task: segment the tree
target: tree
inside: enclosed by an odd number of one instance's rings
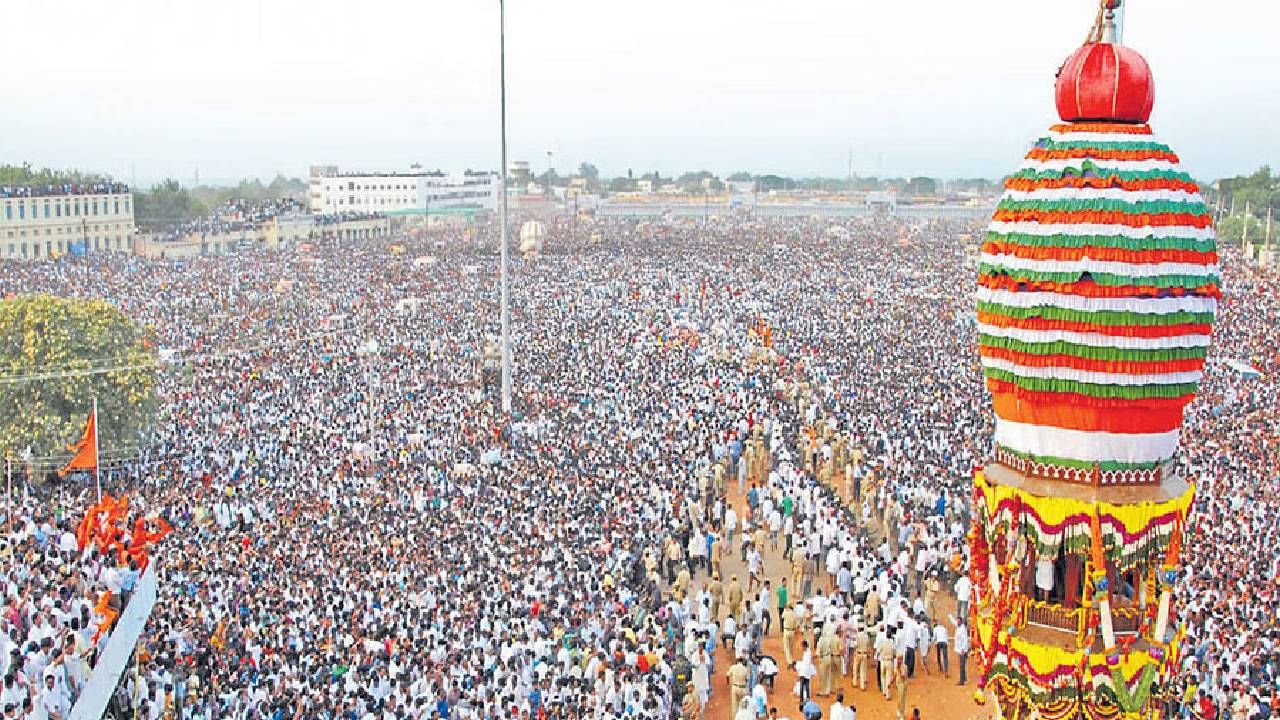
[[[636,189],[636,185],[635,181],[629,178],[617,177],[611,180],[608,187],[609,192],[614,193],[619,193],[632,192]]]
[[[751,173],[743,171],[739,171],[728,176],[727,180],[731,182],[749,182],[755,179]]]
[[[120,456],[139,446],[153,427],[158,406],[156,391],[157,362],[154,343],[147,332],[106,301],[61,298],[47,295],[29,295],[0,301],[0,375],[6,382],[0,384],[0,451],[17,456],[29,447],[33,456],[60,459],[70,456],[65,447],[79,439],[96,397],[99,411],[99,453]],[[109,369],[104,372],[88,373],[83,371]]]
[[[1234,201],[1236,212],[1242,211],[1247,203],[1253,211],[1265,213],[1265,208],[1269,207],[1276,211],[1280,211],[1280,177],[1274,176],[1269,166],[1264,165],[1251,175],[1221,179],[1216,184],[1216,194],[1206,187],[1206,195],[1212,203],[1220,198],[1225,207],[1230,207]]]
[[[585,162],[580,164],[578,171],[579,175],[590,182],[598,181],[600,172],[597,167],[593,164]]]
[[[10,165],[0,165],[0,185],[38,186],[47,185],[76,184],[86,184],[109,181],[108,177],[100,174],[83,172],[76,170],[56,170],[48,168],[34,169],[27,163],[20,166]]]
[[[567,185],[565,184],[552,167],[537,177],[537,181],[549,192],[551,187]]]
[[[777,175],[767,174],[756,178],[759,190],[765,192],[776,190],[793,190],[796,186],[795,181],[790,178],[782,177]]]
[[[687,172],[679,176],[676,180],[676,184],[685,192],[702,192],[704,188],[704,181],[708,181],[714,179],[714,175],[709,171],[703,170],[694,172]]]
[[[156,185],[146,192],[136,191],[134,205],[136,222],[144,227],[153,226],[176,225],[207,214],[208,207],[194,197],[174,179],[168,179]]]
[[[1242,246],[1244,239],[1244,228],[1247,217],[1248,227],[1248,237],[1251,243],[1260,245],[1264,242],[1266,234],[1266,226],[1264,221],[1255,216],[1252,212],[1247,216],[1242,212],[1234,216],[1225,217],[1216,225],[1215,230],[1219,247],[1230,245],[1238,247]],[[1273,243],[1278,241],[1273,236]]]

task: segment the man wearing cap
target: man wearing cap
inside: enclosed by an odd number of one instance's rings
[[[746,696],[746,690],[749,677],[749,672],[743,659],[739,657],[729,668],[726,675],[730,688],[730,707],[737,707]]]
[[[833,675],[838,642],[835,633],[835,625],[828,622],[823,628],[823,632],[816,645],[816,649],[818,657],[818,696],[828,696],[832,693]]]
[[[744,593],[735,573],[725,588],[725,599],[731,618],[739,619]]]
[[[719,622],[721,605],[723,590],[723,584],[720,580],[720,575],[718,569],[713,571],[711,580],[707,586],[707,592],[710,596],[711,622]]]
[[[681,703],[681,717],[685,720],[700,720],[701,716],[701,702],[693,682],[687,682],[684,697]]]
[[[781,616],[782,632],[782,641],[785,660],[787,665],[791,665],[793,661],[793,655],[792,648],[794,636],[799,627],[799,620],[795,610],[794,603],[789,601]]]
[[[853,664],[852,675],[853,681],[862,690],[866,690],[868,663],[871,650],[871,642],[869,633],[864,625],[859,624],[856,631],[855,644],[853,654]]]
[[[886,700],[891,700],[891,689],[895,660],[895,653],[894,642],[889,636],[887,629],[883,628],[877,633],[876,648],[876,653],[879,664],[879,671],[878,676],[880,688]]]

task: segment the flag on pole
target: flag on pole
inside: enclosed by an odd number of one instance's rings
[[[68,449],[76,454],[59,472],[59,476],[63,476],[75,470],[96,470],[98,465],[98,457],[96,423],[96,408],[91,414],[80,440]]]

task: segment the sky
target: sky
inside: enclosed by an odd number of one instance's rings
[[[1084,39],[1097,9],[1095,0],[897,0],[507,0],[508,158],[529,161],[537,172],[551,164],[563,174],[591,161],[607,176],[706,169],[724,175],[738,170],[842,177],[848,172],[877,176],[997,177],[1010,171],[1039,132],[1055,121],[1053,82],[1056,69]],[[351,170],[400,170],[415,162],[448,170],[499,168],[498,0],[44,0],[0,5],[0,161],[104,172],[145,185],[163,177],[225,183],[242,177],[305,176],[310,164],[336,164]],[[1265,162],[1280,166],[1280,42],[1280,1],[1129,0],[1124,42],[1144,54],[1156,77],[1156,106],[1151,124],[1195,176],[1209,179],[1252,171]]]

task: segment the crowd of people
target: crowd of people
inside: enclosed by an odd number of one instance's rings
[[[169,224],[161,231],[154,233],[155,237],[162,241],[171,241],[195,235],[220,235],[256,229],[265,223],[279,217],[306,213],[305,203],[292,198],[256,200],[232,199],[210,210],[206,215],[183,222]]]
[[[145,718],[632,718],[701,717],[726,693],[732,718],[852,716],[854,704],[891,704],[898,717],[911,716],[911,685],[928,664],[968,683],[965,574],[972,471],[990,452],[991,418],[977,366],[971,300],[955,279],[973,276],[979,223],[869,218],[831,220],[734,217],[714,221],[553,221],[541,259],[516,262],[512,277],[513,413],[505,415],[479,373],[486,344],[497,331],[496,227],[437,229],[431,234],[173,262],[102,256],[0,265],[0,293],[48,292],[106,299],[149,327],[172,361],[161,375],[162,410],[144,456],[104,474],[111,492],[128,492],[175,527],[158,554],[161,596],[137,653],[142,673],[121,683],[128,704]],[[1192,638],[1179,691],[1182,708],[1200,714],[1273,702],[1279,664],[1275,618],[1278,518],[1274,326],[1280,315],[1277,278],[1229,254],[1216,356],[1248,359],[1264,374],[1255,380],[1214,362],[1184,436],[1182,462],[1201,490],[1178,611]],[[54,528],[64,527],[83,486],[36,488],[20,514],[38,558],[8,577],[10,636],[27,643],[41,606],[48,626],[70,628],[58,589],[103,581],[91,558],[60,556]],[[13,698],[32,705],[12,716],[42,718],[39,678],[65,676],[24,656]],[[859,689],[838,697],[836,675]]]
[[[6,498],[5,531],[0,539],[0,675],[3,679],[0,707],[4,717],[64,719],[80,695],[101,649],[110,637],[112,621],[119,615],[137,586],[143,567],[143,556],[118,551],[133,544],[135,533],[145,533],[144,524],[133,528],[142,508],[122,509],[113,522],[125,528],[114,543],[82,543],[81,526],[86,510],[94,501],[84,489],[51,505],[40,493]]]
[[[0,186],[0,198],[6,199],[15,198],[63,196],[101,194],[125,194],[130,192],[129,186],[123,183],[113,182],[88,182],[84,183],[63,183],[57,184]]]

